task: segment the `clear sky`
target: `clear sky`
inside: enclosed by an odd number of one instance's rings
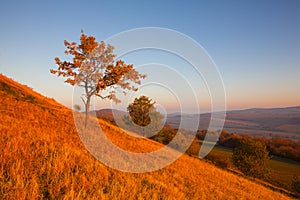
[[[237,109],[253,107],[280,107],[300,105],[300,1],[296,0],[218,1],[180,1],[170,0],[162,1],[158,0],[146,1],[139,0],[125,1],[24,1],[3,0],[0,6],[0,72],[19,82],[27,85],[46,96],[51,97],[67,106],[71,106],[73,88],[63,83],[63,79],[49,73],[50,68],[55,68],[54,57],[64,57],[64,40],[73,41],[78,41],[81,28],[89,35],[94,35],[99,40],[104,40],[113,35],[129,29],[145,27],[160,27],[172,29],[183,33],[194,39],[206,49],[218,67],[223,79],[226,92],[228,109]],[[134,64],[135,60],[129,60]]]

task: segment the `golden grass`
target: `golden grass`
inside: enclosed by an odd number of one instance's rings
[[[52,199],[290,199],[285,196],[250,181],[217,168],[212,165],[195,158],[183,155],[175,162],[165,168],[149,173],[140,174],[121,172],[105,166],[90,155],[80,140],[75,128],[72,115],[72,111],[55,102],[36,93],[28,88],[0,75],[0,82],[2,86],[0,93],[0,176],[0,199],[41,199],[45,198]],[[147,152],[159,149],[163,145],[147,139],[130,136],[118,128],[100,119],[101,126],[109,139],[124,149],[136,152]],[[2,82],[6,84],[4,89]]]

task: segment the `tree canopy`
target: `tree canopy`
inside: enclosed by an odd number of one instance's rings
[[[258,141],[250,139],[245,139],[241,141],[240,145],[239,145],[234,149],[232,157],[234,165],[245,174],[254,177],[260,177],[260,178],[265,176],[267,171],[267,167],[266,166],[268,158],[268,152],[265,145]]]
[[[163,116],[156,110],[154,106],[155,102],[147,96],[140,96],[139,98],[135,98],[133,103],[130,103],[127,108],[128,112],[129,112],[129,116],[126,116],[124,119],[127,129],[140,133],[142,133],[144,137],[146,132],[148,133],[147,136],[152,136],[152,134],[151,133],[159,131],[162,127],[162,122]]]

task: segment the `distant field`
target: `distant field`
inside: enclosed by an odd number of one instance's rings
[[[287,159],[276,157],[274,157],[270,160],[269,165],[269,166],[271,170],[271,177],[274,184],[279,186],[283,185],[286,188],[290,188],[291,186],[291,181],[293,177],[293,175],[297,175],[300,176],[300,162],[298,162]]]
[[[287,159],[274,156],[269,160],[270,176],[270,177],[268,181],[269,182],[275,185],[286,189],[291,190],[291,186],[293,175],[297,175],[300,176],[300,162],[298,162],[288,159]],[[219,156],[228,160],[230,164],[230,166],[233,166],[231,159],[232,153],[232,149],[227,148],[220,146],[215,146],[211,152],[210,155],[215,155]]]
[[[225,123],[223,129],[229,132],[232,132],[240,134],[247,134],[251,136],[275,137],[277,136],[294,140],[300,140],[300,105],[295,107],[279,108],[261,109],[263,108],[248,109],[244,110],[228,111],[226,113],[226,118]],[[178,128],[182,118],[186,118],[198,120],[199,118],[199,114],[189,114],[169,114],[166,121],[174,128]],[[211,121],[211,113],[205,113],[200,115],[199,130],[207,130]]]

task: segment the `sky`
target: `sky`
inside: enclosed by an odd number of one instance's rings
[[[55,57],[65,58],[63,40],[74,41],[79,41],[81,28],[88,35],[94,35],[99,41],[105,40],[118,33],[133,29],[147,27],[157,27],[169,29],[179,32],[191,38],[203,47],[217,67],[224,84],[227,110],[257,107],[284,107],[300,105],[300,1],[296,0],[232,1],[174,1],[169,0],[163,1],[156,0],[150,1],[141,0],[123,1],[26,1],[3,0],[0,7],[0,73],[32,88],[36,91],[67,106],[72,108],[73,88],[64,83],[63,79],[50,74],[50,68],[56,68],[54,60]],[[190,65],[183,60],[171,54],[158,51],[145,50],[122,57],[127,62],[132,63],[144,72],[151,69],[148,75],[149,81],[153,77],[158,77],[155,81],[163,81],[167,77],[166,85],[176,83],[176,74],[171,78],[168,72],[163,73],[164,69],[171,71],[179,70],[177,74],[184,75],[184,80],[188,80],[191,87],[196,90],[196,95],[202,110],[209,110],[210,105],[209,92],[205,87],[205,82],[194,76]],[[145,93],[150,95],[163,110],[178,111],[178,105],[191,112],[195,111],[189,99],[190,95],[185,88],[175,85],[163,88],[156,85],[147,89],[142,89],[138,95]],[[100,102],[98,107],[107,107],[110,102]],[[175,93],[182,93],[178,100]]]

